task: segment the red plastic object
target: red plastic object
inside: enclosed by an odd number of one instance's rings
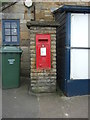
[[[39,69],[50,69],[51,67],[51,51],[50,53],[51,49],[50,51],[51,47],[50,45],[51,45],[50,41],[51,42],[50,34],[36,34],[36,68]]]

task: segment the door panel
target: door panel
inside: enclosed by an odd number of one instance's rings
[[[78,14],[75,13],[71,14],[71,47],[90,47],[90,45],[88,43],[88,14]]]
[[[90,79],[90,75],[88,69],[88,61],[89,63],[88,58],[88,53],[90,53],[90,50],[86,49],[82,50],[84,49],[72,49],[71,52],[70,65],[71,63],[70,68],[70,78],[73,79]]]

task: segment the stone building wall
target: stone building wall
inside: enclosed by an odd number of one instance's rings
[[[30,27],[30,74],[31,84],[31,88],[33,92],[52,92],[56,91],[56,28],[52,27],[37,27],[33,26],[35,27]],[[50,49],[51,53],[51,67],[50,71],[49,69],[43,69],[43,70],[41,69],[37,70],[36,67],[36,34],[47,34],[47,33],[51,35],[51,51]]]
[[[83,5],[88,6],[90,3],[88,2],[84,2],[80,0],[77,1],[79,2],[36,2],[35,5],[35,17],[36,21],[54,21],[55,20],[53,16],[52,10],[54,10],[58,8],[62,5]]]
[[[2,17],[4,19],[20,19],[20,45],[23,50],[21,61],[21,75],[24,79],[29,78],[30,74],[30,40],[31,40],[30,38],[32,33],[30,32],[29,31],[27,27],[26,26],[27,21],[54,21],[54,18],[52,12],[51,12],[52,10],[60,7],[60,5],[66,4],[79,5],[89,5],[89,3],[85,2],[81,2],[82,1],[80,0],[80,2],[72,2],[73,3],[67,2],[48,2],[50,3],[46,2],[36,2],[32,4],[34,5],[30,8],[25,7],[23,1],[18,2],[13,5],[8,7],[1,12],[0,15],[0,45],[1,47],[2,37],[2,28],[1,21]]]
[[[24,6],[24,3],[20,1],[21,2],[18,2],[8,7],[1,12],[2,16],[2,19],[19,19],[20,21],[20,47],[21,47],[23,51],[21,61],[21,74],[22,80],[25,79],[23,80],[29,79],[30,69],[29,54],[29,42],[30,36],[29,38],[29,33],[28,29],[26,25],[27,21],[29,21],[34,18],[33,15],[33,13],[31,12],[33,9],[33,7],[28,9],[28,8]],[[2,33],[1,27],[2,29],[1,20],[0,22],[0,33],[1,35]],[[2,42],[2,39],[0,34],[0,43]]]
[[[56,69],[56,28],[50,27],[44,27],[46,26],[41,27],[38,25],[40,27],[38,27],[34,25],[33,28],[31,25],[30,30],[30,72],[31,86],[31,90],[34,92],[52,92],[56,91],[56,74],[57,76]],[[37,70],[36,67],[36,36],[37,32],[38,34],[42,34],[49,33],[51,36],[51,69],[49,70],[43,69],[45,70]],[[35,3],[35,21],[43,22],[43,23],[47,21],[48,22],[56,21],[55,20],[53,14],[51,11],[54,9],[59,8],[59,6],[63,4],[63,3]],[[81,5],[89,5],[86,3],[67,3],[65,4]]]

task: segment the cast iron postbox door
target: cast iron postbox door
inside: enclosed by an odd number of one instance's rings
[[[51,60],[50,47],[50,35],[48,34],[37,34],[36,37],[36,68],[39,69],[50,69],[51,67]]]

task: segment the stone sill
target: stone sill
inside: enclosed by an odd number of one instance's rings
[[[26,24],[29,30],[30,28],[31,27],[57,27],[61,24],[55,23],[57,22],[47,21],[48,22],[44,21],[29,21],[31,22],[27,22],[27,24]]]

